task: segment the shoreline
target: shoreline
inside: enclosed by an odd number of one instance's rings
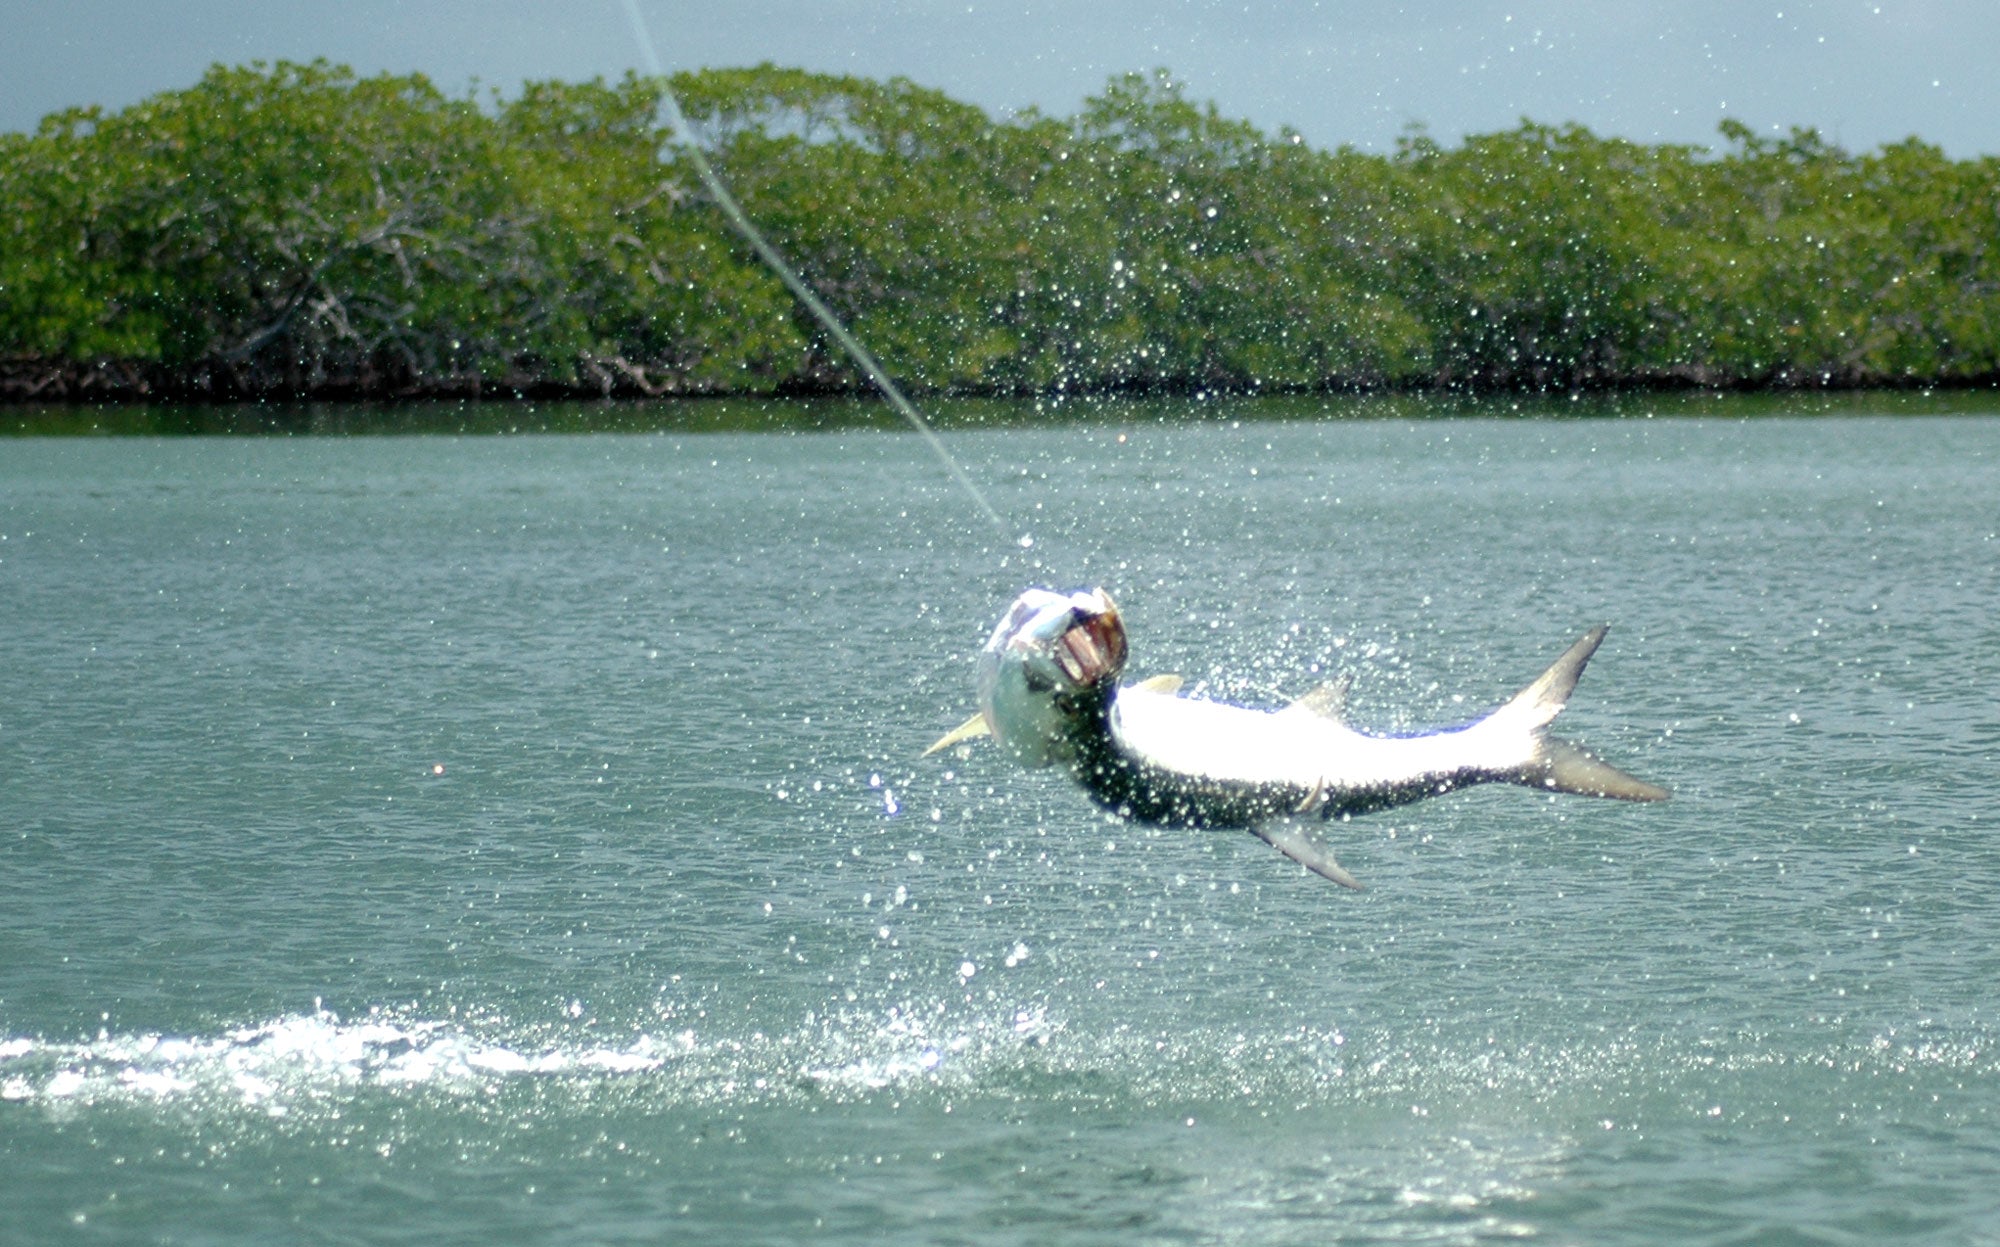
[[[849,384],[786,383],[767,387],[728,389],[695,385],[642,387],[632,384],[564,384],[545,380],[436,382],[417,385],[336,383],[307,387],[245,387],[169,378],[150,365],[124,361],[34,369],[0,360],[0,410],[39,406],[86,406],[298,404],[416,405],[437,403],[658,402],[796,402],[873,400],[877,391],[860,377]],[[1118,399],[1243,399],[1265,397],[1365,398],[1374,396],[1464,400],[1533,399],[1659,394],[1790,395],[2000,390],[2000,371],[1976,375],[1892,376],[1785,373],[1755,377],[1691,375],[1610,376],[1527,384],[1448,377],[1382,381],[1331,380],[1318,385],[1272,385],[1184,381],[1034,388],[993,386],[926,387],[898,378],[908,394],[927,401],[1059,402]]]
[[[532,397],[341,399],[0,403],[0,441],[8,438],[586,434],[908,432],[906,421],[871,391],[803,396],[746,395],[660,398]],[[1067,427],[1325,421],[1724,419],[1886,417],[1976,417],[2000,415],[2000,386],[1904,387],[1798,389],[1628,388],[1585,393],[1492,394],[1434,391],[1399,391],[1183,395],[1080,393],[1035,398],[928,396],[920,405],[927,421],[941,432],[994,432]]]

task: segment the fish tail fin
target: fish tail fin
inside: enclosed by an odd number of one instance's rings
[[[1657,802],[1669,798],[1668,790],[1638,779],[1572,743],[1556,738],[1543,736],[1537,738],[1535,758],[1520,773],[1514,782],[1548,791],[1640,802]]]
[[[1479,725],[1479,729],[1518,740],[1524,733],[1530,750],[1526,761],[1501,776],[1516,783],[1555,792],[1646,802],[1666,800],[1668,790],[1639,780],[1572,743],[1545,734],[1546,727],[1563,711],[1584,669],[1609,630],[1602,624],[1588,631],[1534,681]]]
[[[1505,723],[1510,730],[1537,732],[1553,721],[1565,707],[1578,682],[1587,663],[1608,633],[1608,625],[1598,625],[1588,631],[1535,680],[1489,717],[1489,722]]]

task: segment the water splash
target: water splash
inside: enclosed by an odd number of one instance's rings
[[[352,1100],[373,1096],[458,1099],[535,1086],[565,1088],[581,1111],[608,1087],[659,1110],[865,1102],[886,1093],[900,1101],[913,1095],[1220,1112],[1322,1111],[1425,1116],[1435,1109],[1456,1117],[1489,1102],[1513,1110],[1529,1105],[1610,1129],[1633,1121],[1754,1115],[1771,1078],[1806,1080],[1801,1096],[1856,1106],[1872,1095],[1891,1102],[1936,1078],[1955,1086],[2000,1076],[1988,1035],[1887,1031],[1864,1039],[1828,1034],[1799,1047],[1798,1037],[1761,1034],[1606,1035],[1595,1043],[1463,1043],[1432,1035],[1303,1027],[1268,1033],[1214,1029],[1081,1031],[1040,1001],[974,1005],[938,1000],[809,1014],[782,1031],[662,1028],[605,1039],[582,1025],[488,1026],[377,1010],[351,1020],[321,1009],[200,1035],[104,1034],[84,1042],[0,1038],[0,1102],[33,1105],[59,1117],[119,1106],[177,1106],[198,1112],[336,1116]]]

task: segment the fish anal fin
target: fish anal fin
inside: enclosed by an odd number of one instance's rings
[[[1362,885],[1336,862],[1330,849],[1298,823],[1291,820],[1276,820],[1252,825],[1252,833],[1288,857],[1316,874],[1349,889],[1362,890]]]
[[[938,740],[926,749],[921,756],[928,756],[956,744],[990,734],[991,728],[983,714],[974,716]]]
[[[1293,709],[1335,721],[1344,721],[1347,702],[1353,682],[1353,673],[1344,673],[1338,678],[1321,684],[1291,702],[1287,709]]]
[[[1135,691],[1169,695],[1177,693],[1184,684],[1182,676],[1171,674],[1162,674],[1147,678],[1127,687]]]

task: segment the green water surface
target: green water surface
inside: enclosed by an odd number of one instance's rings
[[[1992,985],[2000,979],[2000,407],[1866,396],[1822,403],[1627,400],[1582,414],[1213,401],[957,412],[945,439],[1011,526],[992,531],[919,441],[866,412],[789,411],[777,431],[733,431],[722,406],[535,418],[523,407],[471,409],[460,423],[350,412],[73,413],[39,426],[129,434],[0,440],[0,1242],[1114,1243],[1988,1241],[2000,1226],[2000,1084]],[[1107,586],[1127,613],[1135,677],[1177,671],[1202,695],[1269,704],[1351,673],[1353,717],[1383,731],[1461,720],[1503,700],[1594,622],[1613,625],[1560,727],[1676,797],[1656,808],[1484,788],[1329,829],[1364,894],[1329,887],[1243,834],[1156,832],[1108,821],[1059,775],[1021,771],[988,749],[916,756],[971,709],[970,658],[1010,598],[1028,584]]]

